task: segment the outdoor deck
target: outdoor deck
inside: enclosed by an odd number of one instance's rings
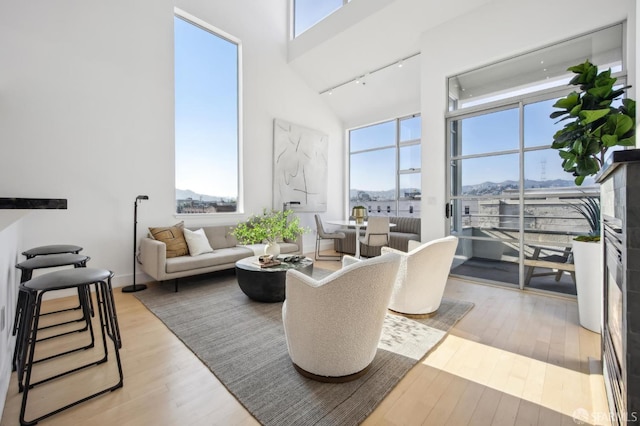
[[[517,286],[519,285],[519,272],[517,263],[501,260],[493,260],[473,257],[452,268],[451,274],[472,279],[479,279],[502,283],[511,284]],[[529,283],[529,288],[554,292],[572,295],[576,295],[576,286],[571,276],[568,272],[564,272],[559,281],[555,281],[555,275],[540,276],[532,277]],[[550,272],[555,272],[550,269],[535,267],[535,273]]]

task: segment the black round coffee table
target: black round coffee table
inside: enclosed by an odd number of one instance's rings
[[[298,262],[283,262],[279,265],[266,268],[261,268],[258,263],[258,257],[254,256],[236,261],[236,275],[238,283],[242,291],[250,298],[257,301],[270,303],[277,302],[281,302],[285,300],[285,290],[286,272],[290,269],[295,269],[310,276],[313,271],[313,260],[306,258]]]

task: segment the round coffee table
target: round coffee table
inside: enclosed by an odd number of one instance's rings
[[[283,262],[279,265],[266,268],[261,268],[258,263],[258,257],[254,256],[236,261],[236,275],[238,283],[242,291],[250,298],[257,301],[270,303],[277,302],[281,302],[285,300],[285,290],[286,272],[290,269],[295,269],[308,275],[311,276],[313,269],[313,260],[306,258],[300,261],[291,263]]]

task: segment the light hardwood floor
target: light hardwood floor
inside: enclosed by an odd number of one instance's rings
[[[475,306],[440,344],[408,373],[363,424],[372,425],[574,425],[573,413],[587,414],[589,424],[604,424],[606,406],[602,376],[589,373],[600,358],[599,335],[578,326],[576,300],[548,296],[450,279],[445,296],[474,302]],[[115,289],[115,297],[123,343],[121,353],[124,372],[124,387],[56,415],[39,423],[45,425],[254,425],[256,421],[195,356],[152,314],[134,296]],[[35,387],[30,395],[28,417],[63,404],[82,393],[116,381],[115,364],[112,357],[109,363],[51,384]],[[0,425],[17,425],[21,400],[14,372]],[[47,301],[47,309],[72,304],[70,298]],[[317,262],[319,268],[338,269],[339,261]],[[43,352],[56,350],[55,339],[42,348]],[[78,361],[59,361],[55,362],[62,367]],[[91,350],[77,356],[91,358]]]

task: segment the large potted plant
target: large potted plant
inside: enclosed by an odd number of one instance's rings
[[[601,329],[602,303],[602,262],[603,256],[601,244],[597,244],[600,240],[601,228],[600,224],[601,218],[600,202],[598,197],[587,197],[569,206],[586,219],[591,229],[588,234],[575,237],[572,246],[574,260],[579,319],[580,325],[592,331],[600,333]]]
[[[236,237],[241,244],[251,244],[266,243],[265,250],[265,254],[271,254],[275,256],[280,254],[280,248],[278,242],[287,239],[294,240],[300,235],[307,231],[305,228],[300,226],[299,218],[289,209],[281,211],[271,210],[264,209],[261,215],[252,215],[248,220],[237,225],[234,229],[231,234]]]
[[[611,69],[598,73],[598,68],[587,60],[583,63],[567,69],[575,74],[569,84],[580,88],[559,100],[553,106],[559,109],[551,114],[550,118],[566,122],[564,126],[554,134],[551,147],[559,151],[563,169],[574,176],[575,185],[581,185],[587,177],[597,174],[605,161],[605,155],[609,148],[616,146],[635,146],[635,101],[628,98],[622,99],[620,106],[613,106],[614,101],[619,100],[630,86],[615,87],[617,79],[611,76]],[[572,206],[587,219],[591,227],[591,235],[578,237],[573,243],[573,250],[580,322],[582,326],[596,332],[600,332],[602,304],[601,299],[603,280],[602,263],[602,246],[598,244],[600,237],[600,206],[597,198],[586,198],[580,203]]]
[[[568,120],[564,127],[555,133],[551,147],[559,151],[563,169],[574,176],[576,185],[581,185],[586,177],[597,174],[604,162],[607,150],[614,146],[635,146],[635,101],[628,98],[622,99],[622,105],[615,107],[611,104],[620,98],[630,86],[614,87],[617,79],[611,76],[611,69],[598,73],[598,68],[587,60],[586,62],[567,69],[576,74],[569,84],[575,86],[579,86],[579,91],[573,91],[566,97],[560,99],[553,105],[560,110],[554,112],[549,116],[553,119],[561,118],[559,122]]]

